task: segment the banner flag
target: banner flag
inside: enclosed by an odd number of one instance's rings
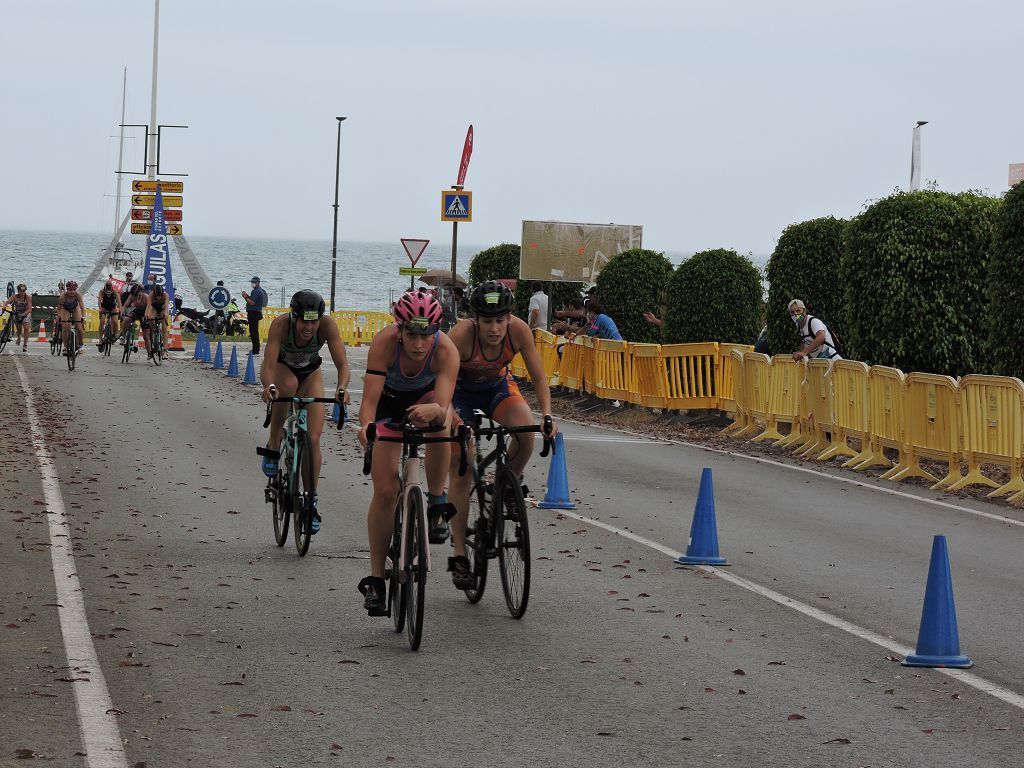
[[[150,273],[155,275],[157,284],[162,285],[168,296],[169,306],[173,306],[174,294],[174,288],[169,255],[170,251],[163,205],[163,199],[162,192],[158,183],[155,197],[150,232],[147,238],[145,265],[142,282],[144,283]]]

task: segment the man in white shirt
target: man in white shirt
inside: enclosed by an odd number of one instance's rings
[[[548,331],[548,314],[549,300],[547,295],[543,291],[542,284],[538,281],[532,281],[530,285],[531,295],[529,306],[528,318],[529,326],[531,330],[538,328],[545,331]]]
[[[843,359],[836,348],[831,334],[823,322],[819,319],[808,315],[804,302],[799,299],[793,299],[788,306],[789,315],[797,327],[802,349],[793,352],[793,359],[797,361],[804,359],[819,358],[835,360]]]

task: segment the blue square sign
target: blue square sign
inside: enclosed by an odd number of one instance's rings
[[[441,221],[472,221],[472,192],[464,190],[449,190],[441,192]]]

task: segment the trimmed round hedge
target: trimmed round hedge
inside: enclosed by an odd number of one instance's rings
[[[804,301],[810,314],[821,319],[832,330],[836,330],[845,341],[846,320],[845,303],[846,297],[840,271],[845,221],[830,216],[792,224],[784,230],[766,266],[766,277],[769,284],[766,317],[769,333],[769,345],[773,354],[785,354],[798,348],[799,340],[795,324],[788,318],[787,307],[790,299],[799,298]]]
[[[753,343],[759,333],[762,304],[762,277],[760,271],[749,258],[729,249],[714,249],[697,253],[677,267],[669,280],[664,321],[664,342],[669,343],[692,343],[713,341],[732,343]]]
[[[644,311],[658,313],[663,302],[664,290],[672,269],[671,261],[662,253],[644,249],[631,249],[616,255],[602,268],[597,278],[597,298],[617,326],[624,340],[636,343],[660,343],[661,337],[659,329],[645,321],[642,315]]]
[[[989,266],[987,295],[989,301],[988,322],[988,339],[993,369],[996,374],[1024,378],[1024,312],[1020,311],[1024,303],[1024,181],[1010,189],[1005,196],[996,220],[994,246]]]
[[[890,365],[909,372],[926,372],[957,376],[988,371],[986,286],[995,217],[1000,205],[997,199],[972,192],[955,194],[933,191],[894,194],[875,203],[850,222],[845,233],[840,277],[846,292],[847,323],[844,336],[846,356],[872,364]]]

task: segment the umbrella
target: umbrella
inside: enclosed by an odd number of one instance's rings
[[[417,278],[422,282],[428,285],[436,286],[441,285],[451,285],[452,281],[452,271],[443,269],[432,269]],[[465,277],[457,273],[455,274],[455,285],[461,287],[466,287],[468,283]]]

